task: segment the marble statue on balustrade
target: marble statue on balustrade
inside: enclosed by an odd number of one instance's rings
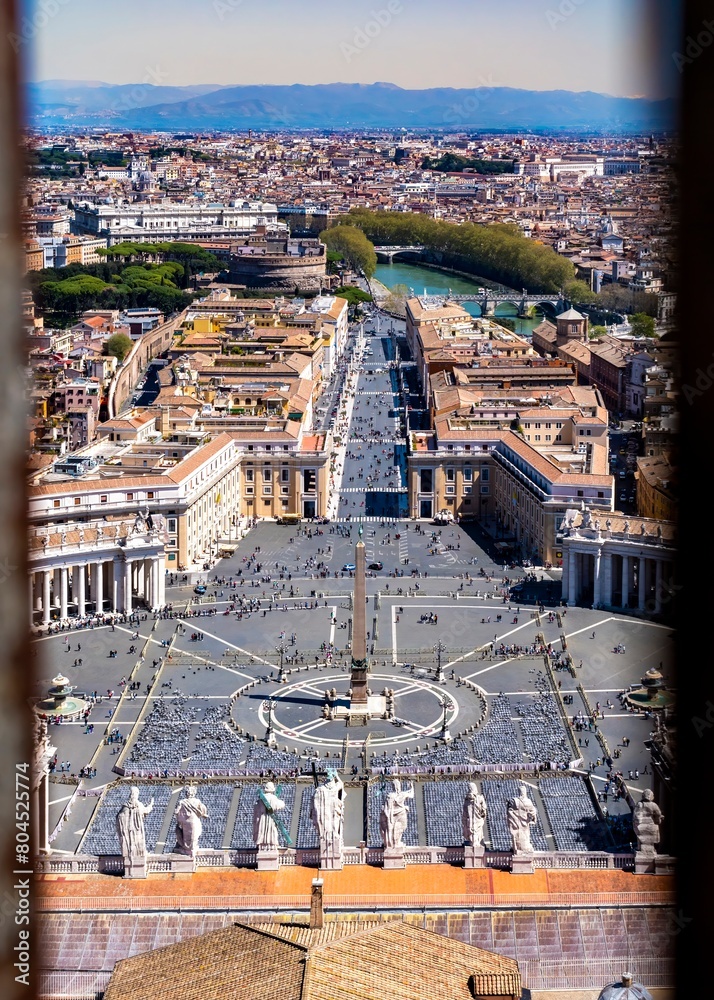
[[[164,516],[160,513],[154,513],[149,516],[148,521],[150,530],[154,532],[161,532],[165,530],[166,521]]]
[[[132,534],[144,534],[147,530],[147,525],[144,517],[141,512],[137,512],[132,530]]]
[[[530,826],[537,822],[537,812],[534,804],[528,795],[526,784],[521,784],[519,794],[513,798],[508,800],[507,807],[507,822],[512,842],[512,851],[514,855],[531,855],[533,850],[530,830]]]
[[[654,802],[654,795],[651,789],[645,789],[642,794],[641,800],[635,807],[633,813],[633,830],[637,839],[637,854],[653,858],[657,852],[656,847],[660,839],[660,827],[664,818],[659,806]]]
[[[179,802],[174,813],[176,824],[176,842],[175,853],[195,856],[198,850],[198,842],[203,829],[203,820],[208,817],[208,812],[206,807],[197,796],[197,785],[188,785],[185,790],[185,796]]]
[[[409,808],[407,800],[414,799],[414,789],[411,784],[403,790],[399,779],[393,779],[394,790],[387,794],[380,816],[380,831],[385,849],[403,851],[403,837],[407,829]]]
[[[153,810],[154,798],[146,805],[139,800],[139,790],[138,786],[131,786],[129,798],[116,815],[116,826],[125,867],[125,877],[146,877],[146,869],[147,853],[145,835],[144,818]]]
[[[275,819],[275,814],[286,808],[286,803],[277,796],[275,784],[269,780],[263,787],[263,796],[258,798],[253,811],[253,838],[259,851],[277,852],[280,845],[279,838],[279,829]]]
[[[475,782],[470,782],[463,806],[462,817],[463,838],[466,844],[478,847],[483,845],[483,833],[487,812],[487,805],[486,800]]]
[[[315,789],[310,814],[311,819],[317,829],[320,847],[320,868],[341,868],[343,853],[343,831],[345,800],[344,785],[336,770],[328,769],[328,781]]]

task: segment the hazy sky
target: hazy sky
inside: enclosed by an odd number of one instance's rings
[[[671,54],[678,49],[678,0],[44,0],[46,15],[36,0],[25,0],[32,40],[22,47],[29,79],[99,80],[110,83],[215,84],[272,84],[388,81],[407,88],[509,86],[540,90],[550,89],[589,90],[623,96],[666,96],[675,94],[678,77]],[[651,42],[657,7],[663,7],[668,24],[655,46]]]

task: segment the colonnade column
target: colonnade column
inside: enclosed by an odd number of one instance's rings
[[[152,608],[158,607],[158,594],[159,590],[158,577],[158,559],[152,558],[149,563],[149,603]]]
[[[35,588],[34,573],[30,572],[28,576],[29,594],[29,609],[30,625],[34,624],[34,613],[35,609],[34,604],[34,592]]]
[[[629,556],[623,554],[622,559],[622,607],[625,608],[628,606],[629,592]]]
[[[647,561],[644,557],[640,556],[638,560],[638,610],[643,611],[645,608]]]
[[[119,556],[114,556],[112,563],[112,580],[111,609],[116,612],[120,612],[124,610],[123,567]]]
[[[604,569],[603,584],[601,602],[607,607],[611,606],[612,602],[612,554],[605,554],[603,558]]]
[[[567,600],[569,595],[569,554],[566,549],[565,557],[562,560],[561,594],[561,598]]]
[[[92,565],[92,579],[94,595],[95,611],[100,614],[103,610],[104,594],[104,581],[103,577],[104,571],[104,563],[100,562]]]
[[[50,586],[51,582],[50,575],[50,570],[44,570],[42,573],[42,621],[45,626],[50,623]]]
[[[165,582],[166,574],[165,559],[163,554],[160,554],[156,562],[157,568],[157,581],[158,585],[157,592],[157,598],[156,602],[158,607],[162,607],[166,604],[165,589]]]
[[[124,605],[123,609],[124,613],[129,614],[132,612],[132,577],[134,566],[134,560],[127,559],[125,563],[124,582]]]
[[[84,617],[86,608],[86,568],[84,564],[73,567],[73,598],[76,597],[77,607],[77,613],[79,617]]]
[[[64,565],[60,570],[60,619],[66,619],[68,615],[68,568]]]
[[[577,598],[577,557],[575,552],[572,548],[569,552],[569,560],[568,583],[569,588],[568,597],[568,605],[575,605]]]
[[[593,607],[597,609],[601,601],[601,581],[600,577],[601,569],[601,559],[602,551],[599,545],[595,551],[593,559]]]
[[[654,610],[655,614],[659,614],[661,612],[662,604],[662,560],[656,558],[655,563],[655,603]]]

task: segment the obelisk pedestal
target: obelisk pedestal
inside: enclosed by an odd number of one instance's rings
[[[365,576],[366,562],[365,547],[360,535],[355,551],[355,574],[351,670],[350,681],[351,691],[350,706],[368,706],[367,681],[368,665],[366,643],[366,587]]]

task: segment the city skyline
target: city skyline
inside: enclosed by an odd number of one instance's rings
[[[85,0],[45,7],[28,3],[18,44],[28,81],[63,80],[176,86],[213,84],[217,86],[388,82],[403,89],[509,87],[539,91],[563,90],[655,99],[676,96],[679,76],[677,65],[679,4],[648,4],[641,0],[558,3],[548,0],[534,4],[519,0],[474,4],[453,0],[437,21],[427,0],[387,0],[373,4],[352,2],[334,8],[319,0],[308,0],[298,8],[284,0],[273,0],[259,7],[248,0],[175,0],[169,15],[165,4],[140,4],[135,0],[98,8]],[[96,72],[97,61],[86,57],[92,49],[101,54],[101,73]],[[506,24],[505,45],[494,44]],[[306,58],[312,50],[319,58]]]

